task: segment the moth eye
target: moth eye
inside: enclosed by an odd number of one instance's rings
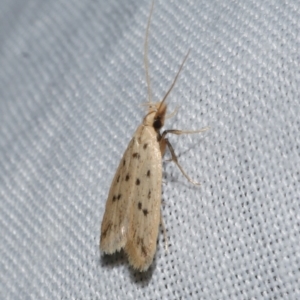
[[[159,118],[155,120],[153,124],[153,127],[156,129],[160,129],[162,127],[162,123],[160,119]]]

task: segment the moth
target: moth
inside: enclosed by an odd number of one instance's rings
[[[129,262],[133,268],[139,271],[146,271],[152,263],[155,254],[161,216],[162,169],[162,158],[168,146],[172,159],[179,168],[185,177],[192,183],[197,184],[190,179],[179,164],[173,148],[166,136],[173,133],[177,135],[202,132],[207,128],[195,131],[167,130],[160,132],[165,123],[167,108],[166,99],[173,88],[187,58],[189,53],[185,57],[169,89],[162,100],[154,104],[151,100],[151,93],[147,53],[148,45],[148,35],[153,6],[153,1],[150,12],[147,25],[144,49],[144,59],[148,92],[148,112],[134,134],[120,162],[112,182],[106,204],[105,211],[101,226],[100,249],[104,254],[111,254],[123,248],[128,257]]]

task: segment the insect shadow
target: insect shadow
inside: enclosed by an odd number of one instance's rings
[[[130,267],[130,278],[132,282],[142,287],[146,287],[149,283],[156,268],[156,260],[154,256],[154,259],[151,265],[148,270],[144,271],[145,272],[140,272]]]
[[[143,272],[139,272],[139,271],[134,269],[130,266],[129,266],[127,262],[128,260],[126,256],[126,253],[122,250],[113,254],[107,255],[101,255],[100,260],[101,266],[105,268],[112,269],[118,266],[125,265],[127,266],[130,273],[130,278],[132,282],[142,286],[147,286],[151,279],[154,271],[156,267],[156,261],[155,257],[153,262],[147,271]]]
[[[128,264],[127,263],[127,259],[126,255],[123,250],[107,255],[106,254],[102,255],[101,254],[100,260],[101,266],[105,268],[112,269],[117,266],[124,265]]]

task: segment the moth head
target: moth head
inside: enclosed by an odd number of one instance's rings
[[[157,110],[153,120],[153,126],[156,131],[160,130],[163,126],[164,124],[167,107],[166,103],[163,101],[158,103],[157,104]]]
[[[153,128],[157,131],[158,131],[163,127],[166,113],[167,107],[167,106],[163,100],[162,102],[154,103],[149,103],[149,110],[147,115],[145,116],[144,121],[144,125],[149,126],[153,126]]]

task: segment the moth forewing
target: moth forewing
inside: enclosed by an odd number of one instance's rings
[[[155,130],[151,127],[145,127],[141,136],[140,135],[141,140],[140,163],[138,167],[138,176],[132,210],[132,217],[128,233],[128,239],[125,248],[130,264],[136,269],[143,271],[147,270],[153,260],[156,250],[156,245],[158,236],[160,220],[161,192],[162,166],[162,157],[159,144]]]
[[[111,185],[101,226],[100,250],[107,254],[111,254],[121,249],[125,246],[127,239],[127,235],[129,223],[128,215],[130,213],[133,190],[134,188],[133,181],[136,174],[138,161],[133,159],[128,155],[131,153],[136,153],[138,150],[138,145],[133,137],[129,144],[120,162]]]

